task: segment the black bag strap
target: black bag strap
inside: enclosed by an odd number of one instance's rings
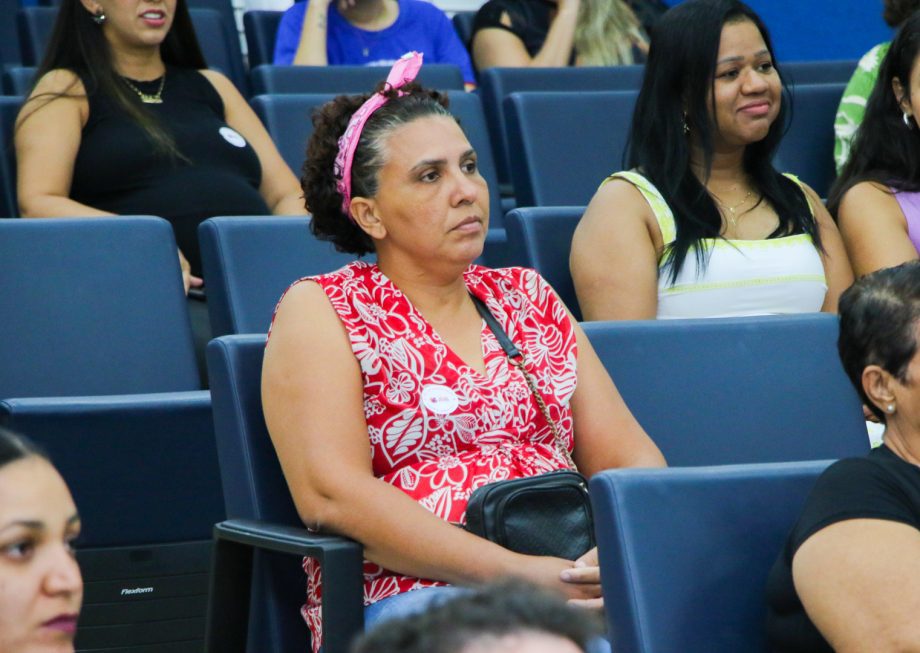
[[[545,401],[539,391],[533,378],[525,366],[525,358],[523,354],[516,346],[483,301],[473,294],[469,293],[472,300],[481,316],[496,338],[511,363],[520,370],[542,414],[549,425],[554,436],[557,449],[573,470],[577,470],[575,463],[558,430],[557,426],[550,416]]]

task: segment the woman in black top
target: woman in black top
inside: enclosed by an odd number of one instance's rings
[[[474,21],[471,48],[475,65],[480,70],[493,66],[512,67],[553,67],[573,65],[591,66],[642,63],[648,50],[648,38],[636,13],[626,0],[488,0],[478,11]],[[644,15],[647,19],[655,12],[656,4],[643,0]]]
[[[175,230],[186,289],[202,285],[196,232],[199,222],[213,215],[304,214],[304,207],[298,182],[277,151],[265,129],[233,84],[220,73],[206,69],[184,0],[63,0],[36,84],[18,119],[16,135],[19,209],[24,217],[88,216],[118,214],[153,214],[169,219]]]
[[[767,627],[772,652],[781,653],[819,653],[825,651],[872,651],[876,653],[920,650],[920,429],[920,262],[915,261],[873,272],[857,281],[840,299],[840,332],[838,344],[843,366],[867,407],[886,424],[884,443],[865,457],[838,461],[821,475],[769,578],[767,588],[769,609]]]

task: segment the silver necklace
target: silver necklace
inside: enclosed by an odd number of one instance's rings
[[[143,103],[148,104],[163,104],[162,95],[165,85],[165,80],[166,74],[164,73],[160,80],[159,86],[156,92],[152,94],[144,93],[125,77],[121,77],[127,86],[137,94]]]

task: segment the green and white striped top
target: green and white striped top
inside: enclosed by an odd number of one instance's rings
[[[706,239],[709,256],[708,264],[700,269],[693,249],[686,258],[673,284],[669,282],[670,275],[663,269],[664,257],[659,260],[658,305],[657,315],[658,319],[746,316],[820,311],[827,291],[827,286],[822,260],[809,234],[799,234],[780,238],[753,240]],[[655,186],[641,174],[628,170],[611,175],[604,183],[613,179],[622,179],[634,185],[650,205],[660,228],[665,249],[676,239],[676,225],[672,211]],[[791,175],[786,175],[798,183],[798,179]]]

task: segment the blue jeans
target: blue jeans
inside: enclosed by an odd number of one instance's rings
[[[470,591],[469,589],[451,586],[443,587],[439,586],[415,590],[403,593],[384,599],[365,607],[365,628],[369,629],[387,621],[420,613],[430,608]],[[611,648],[609,643],[606,639],[599,637],[589,642],[588,653],[611,653]]]

